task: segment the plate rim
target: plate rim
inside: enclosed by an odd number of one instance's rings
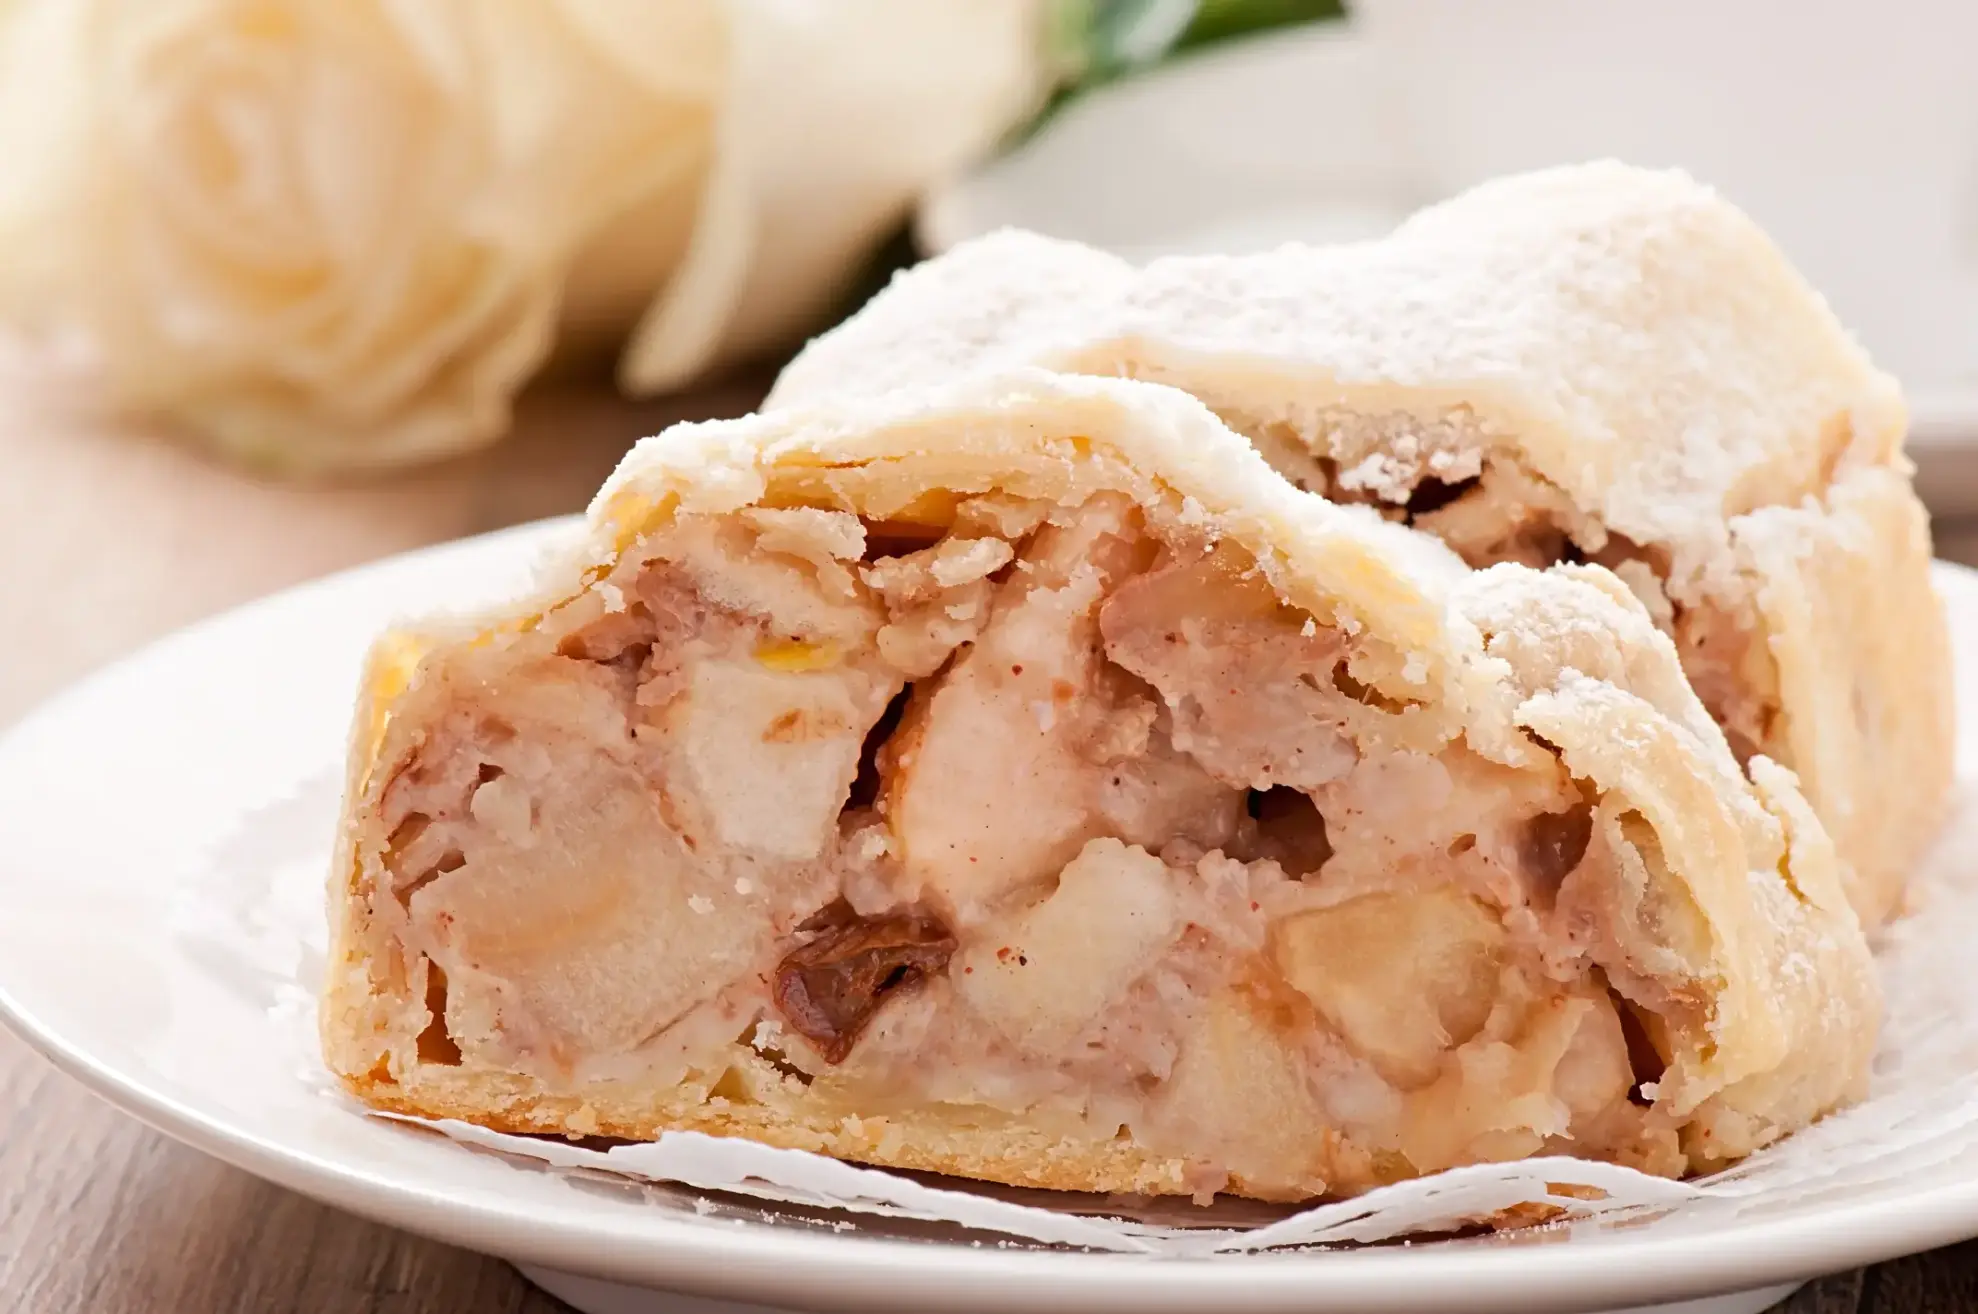
[[[91,1052],[87,1038],[71,1040],[16,999],[0,962],[0,1021],[49,1062],[108,1103],[180,1142],[310,1198],[420,1235],[515,1260],[617,1281],[761,1303],[832,1300],[849,1308],[921,1309],[963,1290],[975,1308],[1007,1310],[1132,1308],[1153,1312],[1192,1310],[1213,1299],[1234,1310],[1395,1309],[1592,1309],[1617,1302],[1672,1301],[1802,1280],[1978,1236],[1978,1179],[1865,1203],[1838,1202],[1793,1218],[1748,1221],[1705,1232],[1526,1246],[1426,1245],[1189,1258],[994,1248],[760,1227],[712,1228],[657,1215],[596,1227],[534,1212],[491,1191],[462,1197],[413,1179],[357,1168],[230,1123],[222,1106],[199,1107]],[[445,555],[468,557],[531,541],[542,547],[580,517],[559,517],[398,554],[283,590],[181,628],[82,678],[0,732],[0,760],[109,685],[135,677],[167,646],[209,642],[262,617]],[[1978,610],[1978,570],[1939,560],[1933,568],[1941,590]]]

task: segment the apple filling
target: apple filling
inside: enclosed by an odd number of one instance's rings
[[[1760,635],[1761,623],[1750,607],[1734,608],[1689,587],[1683,600],[1672,598],[1668,553],[1635,543],[1577,507],[1562,490],[1506,455],[1486,450],[1481,435],[1465,422],[1425,423],[1417,419],[1330,414],[1315,429],[1325,440],[1313,440],[1288,424],[1231,416],[1270,463],[1297,486],[1337,502],[1367,505],[1387,518],[1433,534],[1475,568],[1506,561],[1539,568],[1562,562],[1590,561],[1613,569],[1677,644],[1686,675],[1742,764],[1758,751],[1788,757],[1780,741],[1778,675]]]
[[[1615,891],[1666,891],[1654,831],[1543,751],[1515,765],[1484,758],[1422,693],[1405,654],[1284,602],[1245,552],[1107,494],[1070,508],[996,495],[961,501],[938,524],[884,523],[803,507],[676,519],[531,627],[440,652],[394,709],[406,724],[376,768],[376,823],[358,845],[370,959],[418,1009],[417,1038],[386,1058],[395,1080],[435,1066],[520,1072],[554,1090],[622,1079],[696,1083],[707,1098],[867,1117],[938,1108],[958,1123],[1000,1119],[1187,1160],[1195,1186],[1287,1199],[1349,1192],[1458,1164],[1558,1151],[1680,1173],[1679,1116],[1656,1102],[1654,1084],[1682,1036],[1702,1034],[1696,909]]]

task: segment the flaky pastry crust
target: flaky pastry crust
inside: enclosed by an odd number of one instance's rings
[[[1195,398],[1152,384],[1025,372],[673,429],[631,452],[591,505],[584,541],[546,572],[539,592],[490,616],[387,637],[374,653],[353,735],[347,803],[328,897],[333,938],[321,1020],[325,1060],[355,1094],[379,1108],[527,1132],[650,1138],[672,1128],[738,1135],[872,1163],[1059,1189],[1311,1199],[1460,1163],[1554,1151],[1595,1155],[1669,1174],[1737,1158],[1860,1094],[1879,1010],[1871,961],[1833,847],[1788,772],[1757,756],[1745,774],[1639,598],[1597,566],[1471,568],[1430,537],[1299,492]],[[1139,809],[1123,777],[1180,802]],[[1313,713],[1244,720],[1272,697]]]
[[[1743,757],[1760,752],[1792,767],[1842,852],[1856,909],[1872,924],[1899,907],[1904,879],[1941,820],[1951,774],[1950,658],[1941,605],[1929,585],[1930,533],[1901,452],[1907,417],[1897,383],[1876,368],[1762,231],[1730,204],[1682,175],[1598,163],[1502,179],[1419,213],[1385,240],[1236,257],[1176,256],[1140,268],[1080,245],[1013,231],[990,235],[906,273],[859,315],[812,344],[778,379],[771,408],[834,393],[874,393],[1018,365],[1156,380],[1196,394],[1298,484],[1337,500],[1365,501],[1445,539],[1471,562],[1593,560],[1620,570],[1677,640],[1692,681]]]

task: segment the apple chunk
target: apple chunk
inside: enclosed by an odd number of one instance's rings
[[[1309,1058],[1286,1023],[1284,1006],[1252,990],[1226,989],[1211,997],[1184,1037],[1175,1070],[1152,1107],[1147,1125],[1133,1129],[1154,1145],[1187,1147],[1192,1158],[1242,1179],[1245,1193],[1268,1199],[1299,1199],[1324,1190],[1331,1170],[1329,1120],[1315,1097]]]
[[[1027,885],[1043,884],[1106,828],[1099,814],[1099,789],[1111,772],[1087,753],[1114,710],[1098,649],[1096,612],[1110,586],[1133,569],[1139,549],[1127,506],[1100,499],[1074,512],[1067,523],[1040,530],[1012,577],[1000,584],[986,628],[939,679],[916,687],[902,724],[880,761],[887,783],[883,804],[908,879],[951,924],[964,927],[990,915],[996,903]]]
[[[1311,1001],[1352,1047],[1399,1083],[1416,1086],[1433,1078],[1441,1053],[1477,1033],[1492,1011],[1505,934],[1498,919],[1480,902],[1452,886],[1421,892],[1375,893],[1289,917],[1272,930],[1271,954],[1282,975]]]
[[[416,933],[444,965],[454,993],[480,1002],[479,1012],[500,1017],[507,1040],[566,1060],[630,1051],[749,970],[770,932],[762,908],[705,874],[663,822],[652,794],[637,773],[599,756],[565,752],[533,787],[537,820],[525,843],[487,827],[468,839],[465,863],[416,891],[409,903]],[[497,1036],[456,1036],[468,1053]]]
[[[1061,873],[1056,891],[973,944],[950,970],[963,1001],[1011,1039],[1039,1052],[1062,1052],[1126,992],[1176,935],[1178,919],[1170,869],[1146,851],[1111,839],[1091,840]]]
[[[746,659],[698,663],[684,692],[666,711],[672,771],[667,792],[722,845],[776,859],[799,860],[817,857],[831,838],[855,777],[864,736],[895,690],[856,669],[842,666],[814,671],[780,671]]]

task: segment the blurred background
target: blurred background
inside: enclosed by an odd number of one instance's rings
[[[0,0],[0,611],[39,640],[0,668],[0,724],[89,667],[177,624],[295,581],[402,549],[579,508],[631,441],[677,420],[745,412],[798,344],[856,308],[897,267],[1004,224],[1081,239],[1133,257],[1379,235],[1412,209],[1500,172],[1603,156],[1687,168],[1756,215],[1909,391],[1922,490],[1953,553],[1978,489],[1978,204],[1965,52],[1978,46],[1978,7],[1910,0],[1866,11],[1829,0],[1355,0],[1347,13],[1334,0]]]
[[[0,659],[0,725],[94,666],[180,624],[285,585],[404,549],[578,509],[629,445],[677,420],[739,414],[756,404],[780,362],[924,252],[913,226],[921,201],[1022,150],[1082,99],[1193,54],[1337,19],[1323,0],[0,0],[0,613],[37,641]]]
[[[1330,0],[0,0],[0,621],[16,639],[0,658],[0,727],[63,684],[173,628],[278,588],[406,549],[579,509],[632,441],[676,421],[745,413],[801,341],[852,311],[898,267],[1004,224],[1085,240],[1131,257],[1375,236],[1418,207],[1499,172],[1605,156],[1688,169],[1755,215],[1910,393],[1920,490],[1936,514],[1940,554],[1978,560],[1978,116],[1967,64],[1978,43],[1978,6],[1939,0],[1352,0],[1347,13]],[[9,1175],[45,1194],[0,1202],[0,1271],[17,1260],[49,1308],[189,1308],[170,1293],[247,1260],[264,1209],[326,1237],[319,1288],[480,1290],[492,1269],[275,1192],[95,1107],[0,1033],[0,1145],[47,1156]],[[296,1307],[244,1286],[238,1309]]]

